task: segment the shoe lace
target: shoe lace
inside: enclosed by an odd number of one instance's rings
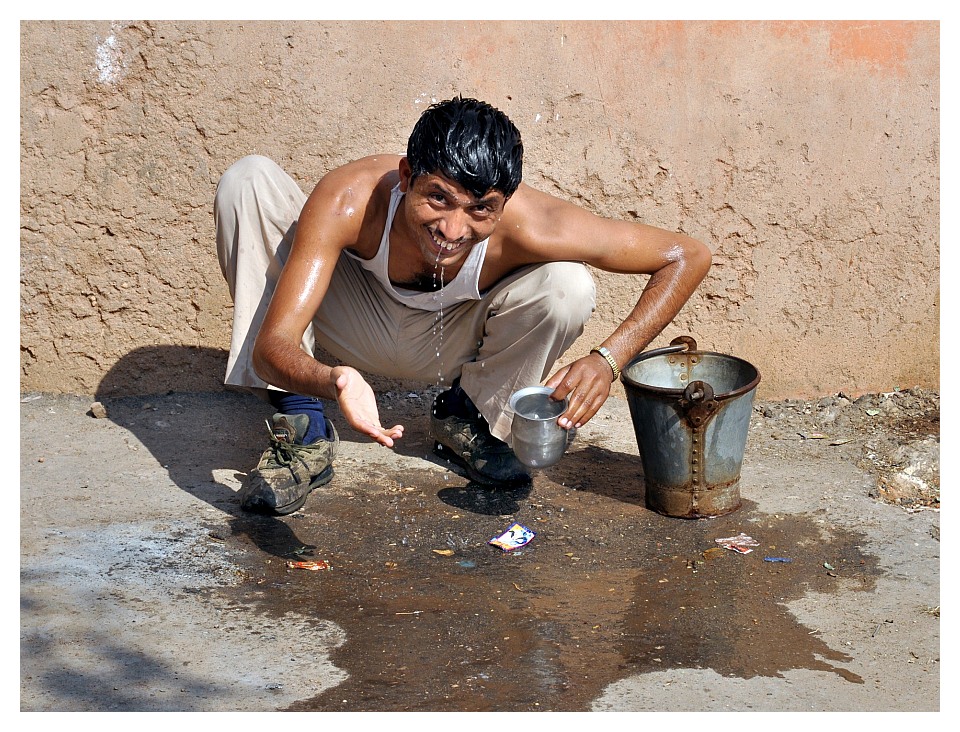
[[[309,446],[301,445],[288,442],[277,437],[274,432],[268,420],[266,423],[269,431],[272,453],[268,461],[269,467],[289,467],[296,460],[303,462],[303,456],[307,454],[309,450]]]

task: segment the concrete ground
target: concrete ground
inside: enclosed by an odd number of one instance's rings
[[[858,463],[862,440],[828,442],[774,433],[758,412],[748,440],[738,512],[711,519],[687,520],[663,517],[645,508],[639,457],[625,400],[611,398],[558,465],[540,472],[527,490],[492,491],[475,485],[431,453],[426,431],[431,390],[386,394],[383,420],[405,423],[407,434],[394,451],[370,444],[343,427],[336,477],[295,515],[279,518],[247,515],[239,509],[235,491],[264,446],[269,408],[245,394],[217,393],[104,400],[106,417],[93,417],[90,399],[34,394],[20,396],[20,711],[29,711],[940,711],[940,516],[938,510],[909,510],[876,499],[877,476]],[[537,533],[526,547],[507,553],[487,542],[517,521]],[[744,532],[759,543],[749,555],[719,548],[715,540]],[[326,561],[331,569],[311,572],[288,566],[291,561]]]

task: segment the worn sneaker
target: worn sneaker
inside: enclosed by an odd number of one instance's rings
[[[526,469],[507,444],[491,435],[486,421],[481,417],[471,419],[453,415],[441,418],[437,414],[436,404],[431,415],[430,436],[435,441],[434,452],[438,455],[454,462],[465,469],[471,480],[488,485],[516,485],[529,482],[531,478]]]
[[[316,488],[329,483],[333,476],[332,462],[339,448],[339,437],[332,423],[325,418],[328,433],[334,435],[332,440],[319,439],[308,445],[302,445],[302,439],[309,426],[309,417],[304,414],[286,415],[277,412],[267,424],[270,433],[271,447],[264,451],[256,468],[250,472],[244,480],[239,493],[241,507],[245,510],[285,515],[295,512],[303,506],[309,493]]]

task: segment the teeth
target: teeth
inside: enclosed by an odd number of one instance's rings
[[[436,237],[431,234],[432,237],[435,242],[442,250],[447,251],[451,251],[457,248],[457,245],[454,243],[443,242]]]

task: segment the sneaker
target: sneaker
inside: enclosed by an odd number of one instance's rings
[[[302,439],[309,426],[309,416],[302,414],[289,415],[277,413],[266,423],[270,432],[271,447],[264,451],[257,466],[244,480],[239,493],[241,507],[245,510],[285,515],[295,512],[303,506],[309,493],[316,488],[329,483],[333,476],[332,462],[339,448],[339,437],[332,423],[325,419],[329,434],[334,435],[332,440],[319,439],[308,445],[302,445]]]
[[[531,478],[525,467],[507,444],[491,435],[486,421],[481,417],[471,419],[453,415],[442,417],[437,415],[436,403],[431,416],[430,435],[435,442],[434,453],[463,467],[471,480],[488,485],[516,485],[529,482]]]

